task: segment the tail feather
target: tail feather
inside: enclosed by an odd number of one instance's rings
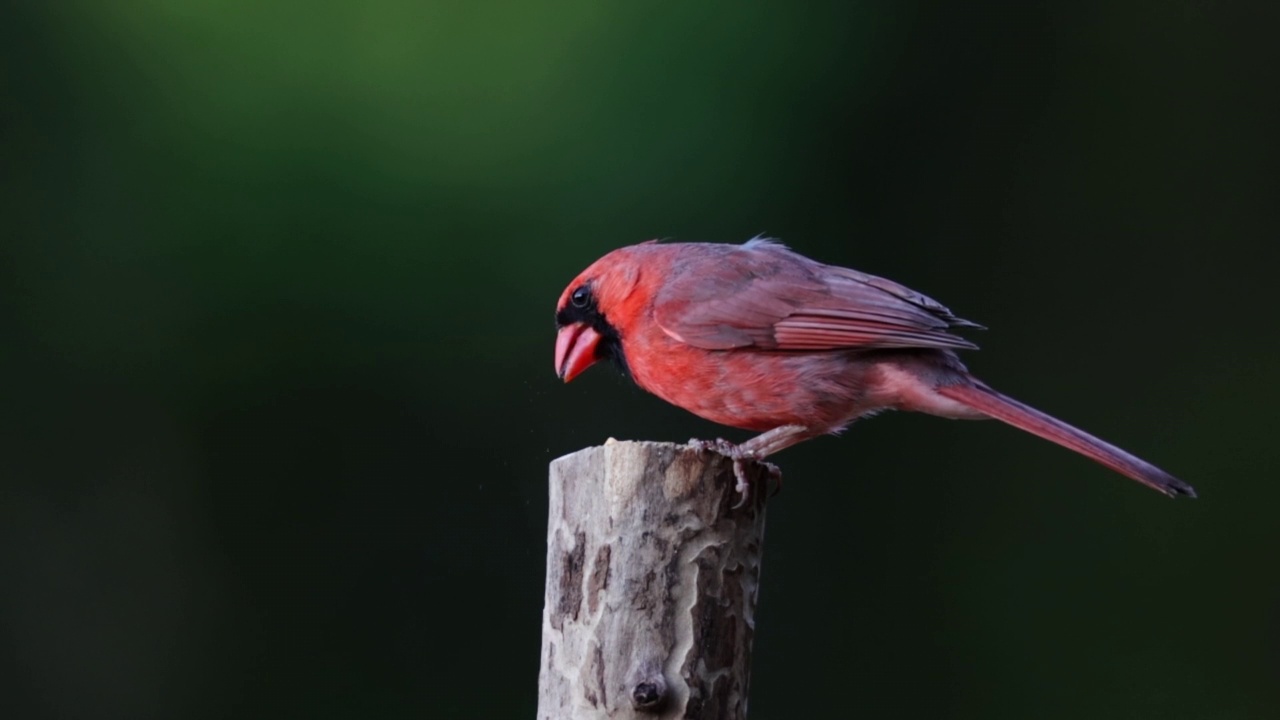
[[[1164,471],[1129,453],[1066,423],[998,392],[980,383],[943,386],[936,389],[939,394],[968,406],[986,415],[1072,450],[1170,497],[1184,496],[1195,498],[1196,494],[1193,488]]]

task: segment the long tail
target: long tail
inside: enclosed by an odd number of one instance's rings
[[[974,384],[960,384],[938,387],[936,392],[970,407],[986,415],[1072,450],[1170,497],[1185,496],[1195,499],[1196,493],[1192,487],[1162,470],[1127,452],[1066,423],[1002,394],[974,380]]]

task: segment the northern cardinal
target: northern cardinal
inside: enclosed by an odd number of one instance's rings
[[[647,242],[619,249],[597,260],[573,280],[560,296],[556,311],[555,371],[567,383],[600,359],[612,360],[644,390],[713,422],[763,433],[737,446],[722,440],[706,444],[733,458],[738,490],[746,500],[745,461],[762,459],[809,438],[842,430],[853,421],[887,409],[916,411],[953,419],[997,419],[1074,451],[1169,496],[1196,496],[1193,488],[1160,469],[1081,430],[995,391],[969,373],[954,351],[977,347],[951,330],[981,327],[955,316],[939,302],[889,280],[850,269],[818,263],[764,237],[737,244]]]

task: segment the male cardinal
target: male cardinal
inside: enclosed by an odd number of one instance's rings
[[[957,317],[938,302],[889,280],[850,269],[818,263],[766,238],[755,238],[741,245],[702,243],[644,243],[617,249],[593,263],[567,286],[556,305],[555,371],[566,383],[602,358],[613,360],[644,390],[715,423],[762,432],[737,446],[722,440],[706,444],[733,458],[738,490],[746,500],[745,461],[762,459],[813,436],[838,432],[855,420],[887,409],[916,411],[953,419],[997,419],[1074,451],[1169,496],[1195,496],[1193,488],[1160,469],[1112,445],[992,389],[969,373],[954,351],[977,347],[950,331],[980,326]]]

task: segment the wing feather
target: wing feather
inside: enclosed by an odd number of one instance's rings
[[[655,298],[654,315],[659,326],[674,339],[705,349],[756,348],[780,350],[808,350],[900,348],[974,349],[976,345],[950,332],[954,327],[981,327],[956,317],[937,301],[889,280],[849,269],[819,264],[772,242],[758,239],[739,245],[686,244],[673,272]]]

